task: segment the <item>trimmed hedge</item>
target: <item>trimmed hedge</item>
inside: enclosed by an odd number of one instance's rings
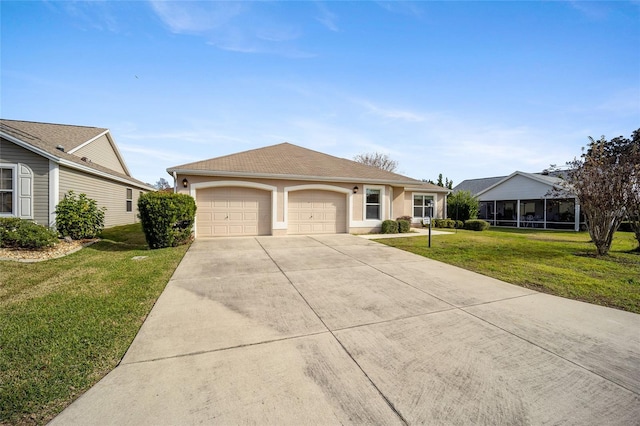
[[[87,197],[83,192],[77,196],[73,191],[69,191],[56,207],[56,229],[62,237],[69,237],[75,240],[87,238],[94,238],[101,232],[104,227],[104,222],[105,208],[99,208],[96,201]]]
[[[57,237],[57,233],[45,227],[28,220],[16,218],[0,218],[0,247],[7,248],[38,249],[55,246],[59,241]]]
[[[432,219],[432,221],[433,225],[437,228],[455,228],[456,226],[456,221],[451,219]]]
[[[150,192],[140,196],[138,203],[139,215],[147,243],[151,249],[155,249],[167,247],[173,247],[187,243],[192,240],[192,229],[195,218],[196,207],[195,200],[190,195],[162,192]]]
[[[489,222],[483,220],[475,219],[469,219],[471,220],[467,220],[464,224],[464,229],[476,231],[483,231],[489,229],[490,225]]]
[[[382,224],[382,228],[381,233],[384,234],[393,234],[398,233],[398,222],[393,220],[384,220]]]
[[[397,221],[398,225],[398,229],[400,233],[406,233],[410,232],[410,220],[400,219],[398,220]]]

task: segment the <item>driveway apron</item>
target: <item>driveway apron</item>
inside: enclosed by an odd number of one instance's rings
[[[51,425],[124,424],[150,425],[173,424],[344,424],[515,425],[562,424],[625,425],[640,424],[640,315],[564,299],[522,288],[351,235],[320,235],[310,236],[198,239],[189,249],[119,366],[54,419]]]

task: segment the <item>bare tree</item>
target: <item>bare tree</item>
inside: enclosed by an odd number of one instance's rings
[[[171,186],[167,180],[161,177],[153,186],[158,190],[163,190],[171,188]]]
[[[572,192],[578,197],[582,211],[586,217],[587,225],[592,241],[595,244],[598,256],[607,255],[610,249],[614,234],[624,219],[632,208],[632,201],[637,194],[638,186],[638,170],[639,164],[637,160],[638,143],[622,137],[615,138],[608,142],[603,135],[598,141],[590,137],[588,148],[579,158],[567,163],[569,169],[565,183],[560,190]]]
[[[377,167],[377,168],[391,172],[395,172],[398,166],[398,162],[390,158],[387,154],[376,152],[372,153],[367,153],[359,154],[354,157],[354,161],[367,165]]]

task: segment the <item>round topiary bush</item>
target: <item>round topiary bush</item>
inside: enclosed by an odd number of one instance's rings
[[[473,219],[465,221],[464,225],[464,229],[468,230],[479,231],[483,231],[490,228],[490,226],[489,222],[483,220],[477,219]]]
[[[410,220],[400,219],[398,220],[397,221],[398,225],[398,229],[400,233],[406,233],[410,232]]]
[[[84,193],[77,195],[72,191],[69,191],[56,207],[56,229],[62,237],[69,237],[75,240],[90,238],[94,238],[101,232],[104,227],[104,222],[105,208],[99,208],[96,201],[87,197]]]
[[[384,234],[393,234],[398,233],[398,222],[393,220],[387,220],[383,221],[382,226],[381,233]]]
[[[196,205],[193,197],[183,194],[160,192],[150,192],[139,196],[138,205],[141,222],[147,243],[151,249],[155,249],[167,247],[174,247],[191,241],[192,235],[192,230],[195,219]]]

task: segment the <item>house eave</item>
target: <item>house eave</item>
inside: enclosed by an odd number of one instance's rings
[[[353,183],[364,183],[381,184],[395,186],[415,185],[415,181],[405,181],[401,180],[395,181],[381,179],[358,177],[338,177],[314,176],[302,175],[282,174],[260,173],[240,172],[218,171],[168,168],[167,172],[171,174],[175,173],[183,175],[205,176],[216,177],[231,177],[240,178],[263,179],[286,180],[309,181],[334,182]]]
[[[0,131],[0,136],[19,146],[58,164],[70,168],[82,171],[86,173],[106,178],[133,186],[137,188],[140,188],[151,191],[155,191],[155,188],[137,183],[126,179],[79,164],[73,162],[53,155],[48,152],[12,136]]]

